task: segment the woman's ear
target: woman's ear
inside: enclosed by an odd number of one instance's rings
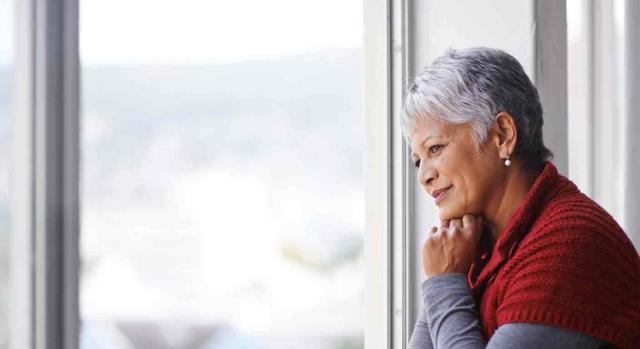
[[[511,114],[507,112],[501,112],[497,114],[493,127],[494,138],[498,152],[501,158],[505,158],[508,156],[512,155],[515,149],[517,138],[517,129],[515,120]]]

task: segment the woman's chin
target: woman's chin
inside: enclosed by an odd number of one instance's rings
[[[455,218],[459,218],[463,216],[464,215],[461,210],[445,206],[439,208],[439,219],[442,221],[450,220]]]
[[[439,212],[439,219],[442,221],[449,220],[453,218],[448,211],[444,209],[440,209]]]

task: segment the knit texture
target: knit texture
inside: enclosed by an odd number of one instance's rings
[[[478,256],[472,265],[468,276],[469,284],[476,299],[485,338],[489,339],[500,325],[516,322],[542,323],[580,332],[607,340],[621,348],[640,348],[640,256],[627,236],[611,216],[600,206],[581,192],[570,180],[559,174],[552,162],[548,162],[528,192],[523,203],[511,219],[494,244],[485,235],[481,240]]]

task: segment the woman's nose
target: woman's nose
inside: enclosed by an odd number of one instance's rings
[[[433,167],[423,162],[420,167],[419,172],[419,179],[421,184],[426,187],[431,184],[432,181],[437,177],[437,173]]]

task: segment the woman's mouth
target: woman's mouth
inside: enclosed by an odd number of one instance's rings
[[[448,190],[453,186],[449,186],[449,187],[435,191],[432,194],[435,200],[435,204],[438,205],[446,196],[448,192]]]

